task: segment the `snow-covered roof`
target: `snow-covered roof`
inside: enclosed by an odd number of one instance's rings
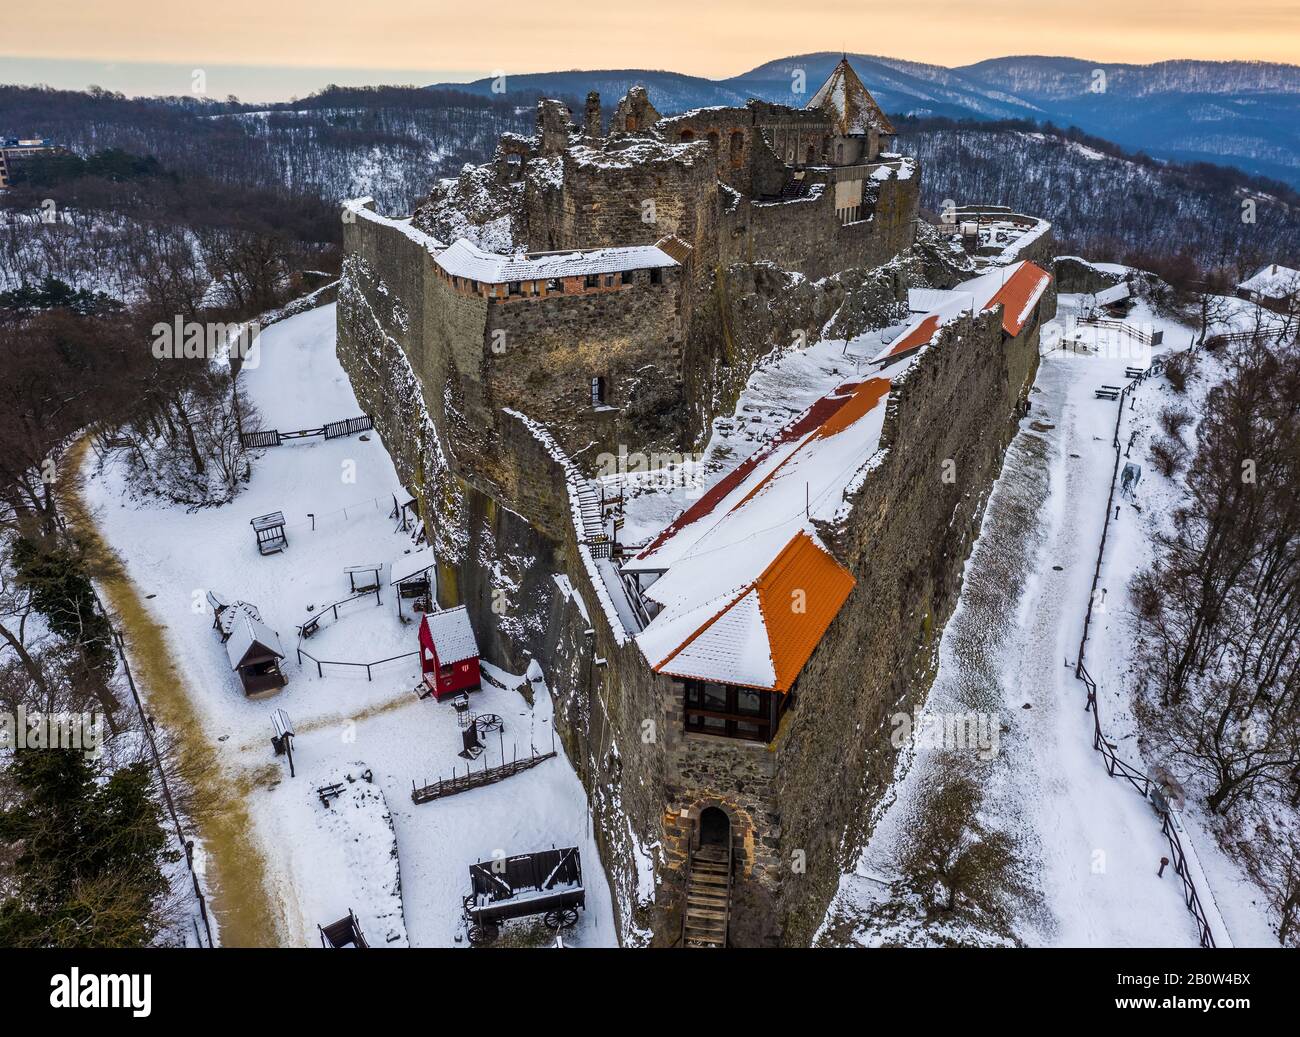
[[[247,661],[273,655],[279,658],[285,658],[277,633],[266,625],[251,607],[240,601],[233,606],[223,615],[223,622],[229,615],[230,633],[225,645],[232,670],[236,670]]]
[[[663,573],[644,593],[664,607],[635,639],[654,670],[671,675],[787,692],[853,588],[854,578],[833,558],[820,539],[815,523],[836,521],[846,489],[878,450],[891,379],[880,376],[839,386],[784,429],[768,445],[718,482],[639,554],[624,564],[624,570]]]
[[[1284,299],[1300,294],[1300,271],[1277,264],[1271,264],[1262,268],[1251,277],[1240,284],[1239,288],[1271,299]]]
[[[390,585],[395,585],[405,581],[418,574],[422,573],[436,564],[436,559],[432,546],[426,546],[408,554],[403,555],[395,560],[390,565]]]
[[[517,281],[536,280],[676,266],[678,261],[656,245],[600,248],[591,250],[509,255],[487,252],[462,238],[434,257],[436,263],[448,274],[484,283],[501,284]]]
[[[448,665],[478,656],[479,652],[466,607],[460,606],[455,608],[427,613],[425,618],[441,665]]]
[[[1096,305],[1108,305],[1130,297],[1130,289],[1127,282],[1122,281],[1094,294],[1093,299]]]
[[[872,359],[873,364],[898,358],[931,343],[944,323],[965,313],[980,312],[1003,305],[1003,331],[1012,336],[1020,333],[1053,277],[1031,262],[1019,261],[959,284],[951,290],[909,290],[909,310],[921,304],[931,307],[928,312],[913,319],[889,345]]]
[[[927,314],[945,305],[951,301],[951,291],[946,289],[922,288],[910,288],[908,294],[908,307],[910,312]]]
[[[897,132],[888,118],[862,82],[846,58],[842,58],[826,81],[804,107],[809,110],[819,110],[829,117],[840,135],[864,135],[871,129],[883,134],[892,135]]]

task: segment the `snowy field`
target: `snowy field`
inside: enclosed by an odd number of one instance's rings
[[[552,731],[551,701],[540,672],[520,694],[524,678],[492,671],[472,700],[474,712],[500,714],[505,729],[486,738],[487,751],[472,767],[557,748],[560,756],[494,785],[421,805],[412,803],[411,787],[464,771],[460,734],[450,702],[417,701],[418,658],[411,656],[375,669],[369,682],[363,670],[333,667],[320,677],[313,662],[296,660],[297,627],[323,607],[350,594],[345,565],[382,565],[382,605],[371,599],[349,603],[336,624],[331,614],[304,647],[320,659],[367,661],[416,650],[416,622],[400,623],[388,578],[388,565],[415,547],[389,516],[400,483],[376,433],[336,440],[306,439],[265,451],[254,461],[251,483],[231,504],[192,513],[151,499],[135,500],[118,465],[87,471],[87,496],[103,535],[122,558],[153,619],[165,629],[183,693],[194,707],[198,730],[178,732],[181,738],[200,739],[215,749],[228,795],[244,797],[259,863],[234,859],[219,846],[208,846],[219,929],[223,912],[223,876],[259,865],[281,945],[318,945],[317,924],[336,921],[353,908],[371,945],[449,946],[458,942],[462,897],[469,887],[468,864],[494,856],[576,844],[582,853],[587,909],[565,943],[591,946],[616,944],[609,890],[592,840],[584,791]],[[289,319],[263,332],[260,363],[240,375],[267,428],[308,428],[362,413],[335,355],[335,308],[329,305]],[[209,590],[255,604],[284,647],[287,686],[269,699],[246,700],[213,625],[204,597]],[[249,519],[279,509],[285,514],[288,550],[265,558],[257,552]],[[271,711],[285,709],[295,725],[295,778],[271,748]],[[386,870],[394,837],[400,876],[400,907],[395,915],[395,877]],[[325,808],[314,790],[339,781],[346,789]],[[240,943],[241,933],[226,932],[226,942]]]
[[[1197,946],[1197,931],[1171,868],[1157,878],[1160,859],[1170,853],[1153,808],[1126,782],[1108,776],[1101,756],[1092,748],[1093,720],[1084,710],[1086,691],[1074,674],[1114,463],[1113,437],[1119,403],[1095,398],[1098,385],[1126,385],[1125,367],[1147,367],[1151,349],[1121,335],[1073,324],[1080,297],[1061,295],[1059,317],[1044,329],[1045,344],[1058,332],[1068,348],[1045,348],[1028,415],[1023,421],[990,498],[981,533],[966,567],[961,600],[940,641],[938,673],[925,709],[935,715],[990,713],[1001,722],[1000,750],[981,774],[991,824],[1016,833],[1034,873],[1025,877],[1041,899],[1014,919],[1015,934],[1026,944],[1057,946]],[[1103,730],[1121,758],[1149,772],[1158,761],[1144,759],[1131,713],[1128,678],[1132,640],[1128,580],[1150,557],[1150,516],[1160,502],[1138,512],[1155,470],[1144,464],[1144,480],[1112,521],[1087,648],[1087,666],[1097,682]],[[845,876],[828,917],[858,919],[850,938],[857,943],[912,942],[917,934],[867,920],[896,875],[896,854],[918,799],[939,774],[942,750],[922,746],[900,761],[900,777],[878,810],[876,829],[853,874]],[[1225,856],[1190,807],[1183,839],[1218,945],[1274,945],[1253,886]],[[1125,408],[1121,442],[1138,429],[1132,459],[1144,463],[1144,440],[1171,391],[1163,377],[1142,382]],[[1188,348],[1190,329],[1157,316],[1141,302],[1126,321],[1165,332],[1157,353]],[[1254,307],[1244,303],[1237,323],[1249,328]],[[977,942],[980,934],[959,931],[944,935]]]

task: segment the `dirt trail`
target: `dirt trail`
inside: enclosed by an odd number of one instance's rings
[[[280,944],[279,912],[274,908],[265,886],[265,862],[249,833],[250,823],[240,791],[240,782],[224,774],[186,690],[185,678],[175,667],[164,629],[157,624],[112,548],[102,538],[83,494],[82,471],[90,440],[81,439],[67,452],[65,468],[73,477],[62,482],[59,493],[61,508],[99,566],[98,587],[128,643],[132,671],[150,713],[175,740],[181,768],[192,791],[193,813],[205,857],[209,909],[218,927],[217,942],[227,947],[266,947]]]

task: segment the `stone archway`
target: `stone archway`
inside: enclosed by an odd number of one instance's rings
[[[729,846],[731,838],[731,819],[723,810],[715,806],[708,806],[701,811],[698,826],[698,839],[700,847],[709,846],[725,847]]]

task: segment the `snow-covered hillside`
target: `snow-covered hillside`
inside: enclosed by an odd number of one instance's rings
[[[1098,708],[1105,737],[1120,758],[1150,772],[1167,761],[1147,758],[1133,711],[1133,610],[1128,597],[1132,574],[1150,559],[1153,527],[1173,494],[1167,482],[1143,483],[1112,514],[1096,599],[1090,596],[1115,460],[1116,402],[1096,397],[1097,386],[1127,384],[1126,369],[1150,365],[1154,350],[1128,334],[1075,324],[1082,297],[1061,295],[1059,317],[1044,329],[1044,352],[1028,414],[1009,450],[964,576],[961,599],[939,645],[937,677],[916,730],[958,730],[944,721],[987,716],[998,733],[976,757],[948,737],[918,738],[901,759],[896,783],[877,811],[873,838],[831,905],[820,939],[831,944],[895,945],[1017,942],[1037,946],[1197,946],[1199,938],[1178,878],[1160,862],[1171,854],[1158,815],[1129,782],[1110,776],[1095,746],[1084,684],[1074,676],[1086,609],[1094,601],[1087,665],[1098,685]],[[917,814],[960,756],[985,788],[980,821],[991,830],[1013,833],[1023,884],[1004,928],[969,912],[928,919],[898,864],[927,820]],[[1191,803],[1178,819],[1194,879],[1217,946],[1276,946],[1258,888],[1220,849],[1202,811]],[[1157,412],[1168,402],[1169,386],[1157,376],[1139,383],[1123,406],[1121,439],[1139,462]],[[1125,319],[1135,329],[1164,332],[1160,353],[1187,349],[1191,331],[1141,305]],[[1246,327],[1256,307],[1229,301]]]

